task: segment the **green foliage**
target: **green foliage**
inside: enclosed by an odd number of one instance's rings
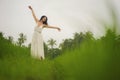
[[[80,45],[82,45],[80,44],[84,41],[93,40],[95,40],[92,33],[89,31],[84,34],[82,32],[78,33],[76,33],[78,32],[74,33],[74,38],[72,40],[71,38],[63,40],[63,41],[60,45],[60,49],[63,51],[61,52],[68,51],[66,50],[70,51],[74,49]]]
[[[61,50],[57,48],[53,48],[48,50],[48,55],[47,53],[46,57],[51,60],[52,59],[56,58],[57,56],[61,55]]]
[[[22,33],[20,33],[19,36],[17,44],[20,46],[22,46],[23,43],[27,40],[25,35]]]
[[[7,39],[1,36],[0,37],[0,58],[8,58],[12,56],[13,58],[14,56],[17,57],[28,56],[29,54],[28,53],[29,51],[27,47],[21,47],[16,45],[12,43],[13,42],[8,39],[10,38]]]
[[[37,59],[32,58],[30,55],[30,49],[26,47],[22,47],[15,45],[14,45],[11,43],[6,39],[0,36],[0,80],[25,80],[81,80],[118,80],[120,79],[119,75],[120,71],[119,67],[120,67],[120,42],[120,35],[116,35],[114,31],[110,30],[107,30],[105,36],[99,39],[92,39],[89,37],[86,41],[86,37],[78,46],[78,44],[71,50],[66,50],[62,55],[58,55],[61,54],[59,50],[54,48],[54,50],[52,49],[47,50],[53,53],[50,53],[55,55],[46,56],[47,58],[43,61],[41,61]],[[60,53],[58,54],[56,56],[56,53]]]
[[[54,45],[56,45],[56,40],[55,40],[51,38],[52,39],[48,40],[48,46],[50,46],[53,50]]]
[[[54,48],[54,47],[56,44],[56,40],[55,40],[51,38],[52,39],[48,40],[48,44],[47,46],[44,42],[45,45],[44,46],[45,55],[49,60],[50,58],[50,60],[55,58],[60,55],[61,51],[59,48]],[[49,46],[51,47],[48,47]]]

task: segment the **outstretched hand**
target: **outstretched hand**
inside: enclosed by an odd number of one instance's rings
[[[32,10],[32,7],[30,6],[27,7],[31,10]]]
[[[62,31],[60,30],[62,29],[58,28],[57,27],[58,31]]]

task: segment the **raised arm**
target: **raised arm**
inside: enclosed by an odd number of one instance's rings
[[[36,23],[38,22],[38,20],[36,16],[32,7],[30,5],[29,8],[32,12],[33,17]]]
[[[44,28],[48,28],[57,29],[58,31],[62,30],[58,27],[46,25],[44,25]]]

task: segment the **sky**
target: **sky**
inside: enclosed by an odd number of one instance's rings
[[[93,33],[95,37],[99,37],[104,35],[105,31],[104,27],[99,23],[99,20],[102,20],[108,23],[111,23],[111,17],[109,13],[109,11],[105,2],[105,0],[0,0],[0,31],[4,33],[5,36],[13,36],[15,42],[19,36],[19,33],[23,33],[27,36],[27,40],[25,44],[26,45],[30,43],[32,39],[33,32],[36,25],[30,10],[29,11],[28,7],[30,4],[33,8],[37,17],[39,18],[43,15],[46,15],[48,18],[48,24],[52,26],[57,26],[61,28],[61,32],[58,31],[54,29],[43,29],[42,33],[44,41],[46,42],[51,38],[55,39],[57,42],[57,44],[61,43],[63,39],[70,38],[72,38],[74,33],[77,32],[84,32],[89,31],[93,32]],[[112,2],[114,6],[118,16],[118,20],[120,20],[120,9],[119,11],[120,4],[119,6],[120,0],[107,0]],[[118,26],[118,33],[120,29]]]

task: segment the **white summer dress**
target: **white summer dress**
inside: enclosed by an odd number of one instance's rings
[[[41,33],[42,33],[43,26],[38,26],[38,24],[37,24],[34,29],[34,32],[32,37],[31,48],[31,56],[35,58],[41,59],[41,56],[43,60],[44,58],[44,49],[43,38]]]

